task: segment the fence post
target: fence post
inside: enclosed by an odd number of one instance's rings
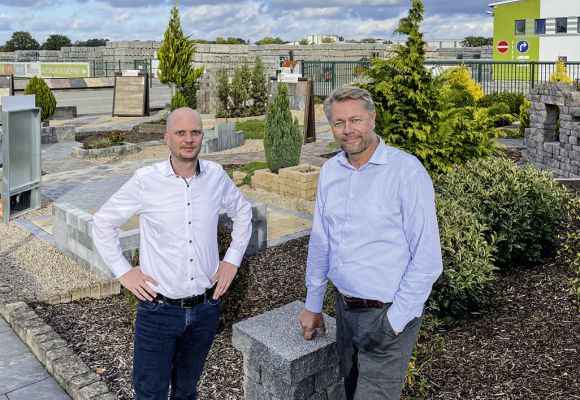
[[[536,63],[532,61],[531,64],[531,69],[530,67],[531,74],[530,79],[531,83],[531,87],[532,89],[534,88],[535,76],[535,65]]]

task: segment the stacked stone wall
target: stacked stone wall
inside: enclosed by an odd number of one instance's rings
[[[541,169],[553,171],[555,177],[574,178],[580,177],[580,93],[570,84],[555,82],[541,84],[532,89],[527,97],[532,103],[529,109],[530,121],[530,127],[525,130],[524,143],[527,149],[522,153],[525,160]]]

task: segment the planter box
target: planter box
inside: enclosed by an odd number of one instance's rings
[[[272,173],[269,169],[257,170],[252,178],[252,186],[285,195],[302,198],[308,200],[315,200],[317,188],[320,167],[303,164],[298,166],[280,169],[278,174]]]
[[[74,158],[89,159],[103,157],[111,157],[126,154],[130,154],[137,153],[142,150],[140,144],[127,143],[122,145],[96,149],[72,148],[71,155]]]

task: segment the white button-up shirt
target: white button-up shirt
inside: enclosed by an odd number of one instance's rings
[[[93,239],[96,247],[103,260],[117,278],[131,270],[131,266],[122,254],[117,229],[122,226],[136,213],[140,218],[140,266],[143,272],[158,281],[159,285],[153,289],[170,298],[181,298],[202,293],[212,286],[211,278],[217,271],[219,264],[217,229],[220,209],[224,208],[233,222],[232,241],[223,260],[239,266],[251,236],[252,228],[252,216],[251,205],[242,195],[220,165],[211,161],[199,160],[199,174],[187,180],[175,174],[169,159],[138,170],[102,207],[93,218]]]

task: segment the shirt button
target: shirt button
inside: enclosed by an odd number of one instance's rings
[[[192,240],[189,240],[189,243],[192,243]]]
[[[188,224],[191,224],[191,221],[189,221]]]
[[[188,207],[190,204],[191,203],[187,203]]]
[[[193,262],[193,259],[189,259],[190,262]]]
[[[190,280],[194,280],[193,276]]]
[[[188,188],[191,186],[187,185],[187,189]]]

